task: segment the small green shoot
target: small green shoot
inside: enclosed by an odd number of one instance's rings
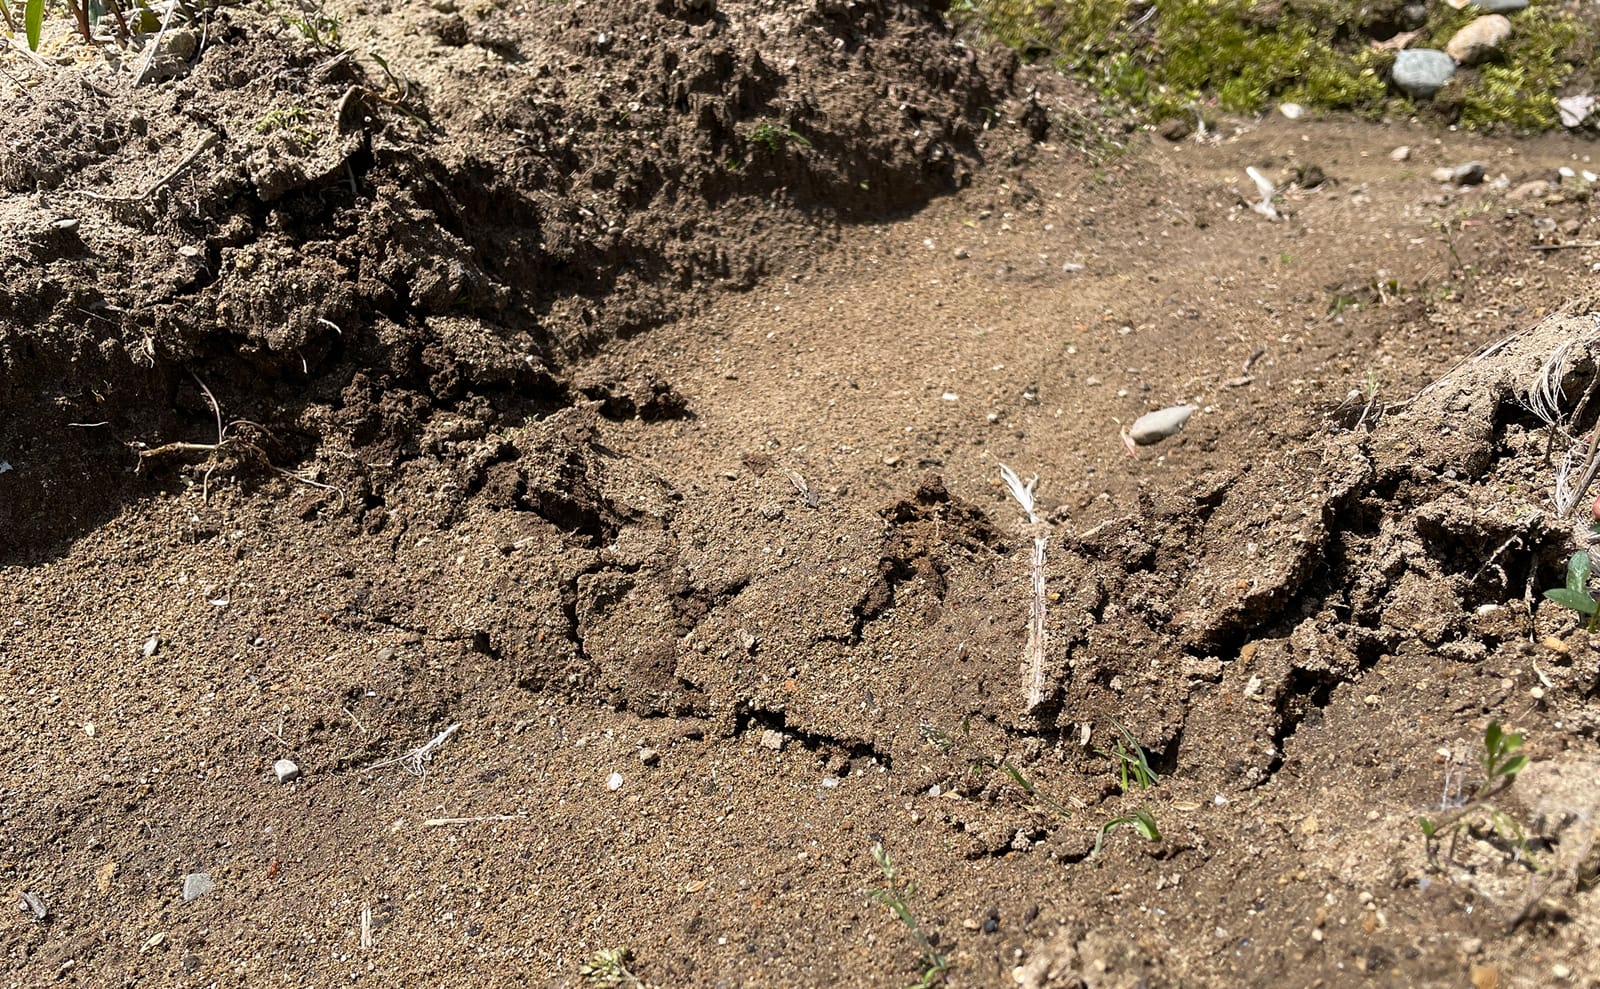
[[[1416,820],[1424,835],[1429,864],[1436,864],[1441,840],[1447,835],[1452,839],[1448,857],[1454,859],[1455,843],[1460,831],[1469,824],[1473,814],[1481,813],[1494,833],[1512,844],[1516,857],[1532,860],[1523,830],[1515,819],[1495,805],[1490,799],[1510,786],[1528,763],[1528,756],[1517,753],[1524,741],[1523,734],[1506,732],[1497,720],[1490,722],[1484,733],[1484,750],[1478,759],[1485,777],[1468,799],[1455,798],[1458,805],[1435,818],[1422,816]],[[1444,804],[1451,803],[1450,775],[1447,769]],[[1587,561],[1582,575],[1587,578]]]
[[[776,155],[782,152],[791,143],[810,149],[812,145],[811,141],[794,130],[762,122],[751,128],[747,135],[749,141],[768,154]]]
[[[1114,743],[1110,751],[1096,749],[1096,753],[1109,759],[1118,773],[1120,789],[1125,793],[1131,791],[1130,783],[1135,784],[1141,789],[1148,789],[1159,784],[1159,778],[1149,765],[1147,754],[1126,727],[1113,719],[1112,724],[1120,736]]]
[[[1131,792],[1133,788],[1148,789],[1159,784],[1159,777],[1149,765],[1147,754],[1127,728],[1113,719],[1112,724],[1119,736],[1110,750],[1096,750],[1096,753],[1110,760],[1117,775],[1119,787],[1124,794]],[[1090,854],[1091,860],[1098,857],[1106,837],[1123,825],[1132,825],[1140,836],[1153,843],[1161,841],[1161,835],[1153,814],[1148,807],[1140,807],[1134,814],[1115,817],[1101,826]]]
[[[1139,835],[1151,843],[1159,843],[1162,838],[1159,829],[1151,811],[1146,807],[1141,807],[1135,814],[1116,817],[1101,826],[1090,854],[1091,859],[1098,858],[1104,839],[1122,825],[1132,825]]]
[[[640,984],[640,980],[627,968],[632,960],[631,950],[625,947],[617,949],[602,949],[590,956],[579,968],[579,974],[591,985],[599,987],[615,987]]]
[[[871,854],[888,887],[869,891],[870,898],[886,906],[908,930],[920,951],[919,961],[924,971],[919,981],[913,984],[913,989],[925,989],[942,983],[949,968],[948,959],[937,950],[929,936],[924,932],[909,905],[909,901],[916,896],[916,887],[913,882],[901,879],[896,863],[880,842],[872,845]]]
[[[1525,739],[1521,733],[1505,733],[1498,721],[1491,721],[1485,732],[1485,751],[1480,760],[1485,772],[1485,782],[1476,795],[1479,800],[1509,786],[1528,763],[1528,756],[1516,754]]]
[[[1546,590],[1542,596],[1558,605],[1567,608],[1587,617],[1586,630],[1593,632],[1600,624],[1600,604],[1588,591],[1591,561],[1588,552],[1580,551],[1574,553],[1568,563],[1566,582],[1564,587]]]

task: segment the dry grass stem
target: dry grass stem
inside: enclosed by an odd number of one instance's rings
[[[1024,711],[1029,714],[1044,702],[1046,692],[1044,665],[1047,649],[1045,570],[1047,536],[1038,531],[1040,521],[1035,510],[1034,490],[1037,484],[1037,475],[1025,483],[1008,465],[1000,464],[999,469],[1002,480],[1023,511],[1030,527],[1036,530],[1032,540],[1030,614],[1028,637],[1022,659],[1024,675]]]

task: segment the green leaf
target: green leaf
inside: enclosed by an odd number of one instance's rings
[[[1586,595],[1590,569],[1590,558],[1588,552],[1580,551],[1573,554],[1569,561],[1566,586],[1568,590]]]
[[[1432,820],[1426,817],[1418,817],[1417,822],[1426,837],[1433,838],[1436,833],[1436,826]]]
[[[1543,595],[1549,600],[1557,604],[1585,615],[1594,615],[1597,610],[1597,602],[1585,592],[1574,591],[1568,588],[1546,590]]]
[[[1528,756],[1516,756],[1507,762],[1497,770],[1497,775],[1503,776],[1509,778],[1515,777],[1527,764],[1528,760]]]
[[[1485,731],[1485,748],[1492,756],[1500,751],[1502,735],[1502,729],[1500,724],[1496,719],[1489,723]]]
[[[1136,816],[1133,823],[1139,834],[1149,841],[1158,843],[1161,839],[1161,835],[1152,814],[1146,809],[1141,809]]]
[[[44,0],[27,0],[24,15],[25,32],[30,50],[37,51],[39,46],[42,30]]]

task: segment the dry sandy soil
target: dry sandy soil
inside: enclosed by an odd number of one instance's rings
[[[902,986],[930,975],[957,986],[1600,986],[1595,840],[1600,821],[1600,652],[1572,615],[1540,599],[1588,536],[1588,501],[1563,514],[1553,502],[1560,459],[1595,423],[1581,396],[1600,372],[1595,264],[1594,229],[1582,180],[1593,145],[1562,138],[1487,139],[1397,122],[1218,120],[1209,139],[1172,143],[1102,120],[1071,87],[951,39],[937,10],[883,2],[439,3],[428,9],[346,5],[308,37],[276,16],[224,11],[175,44],[157,81],[59,38],[42,64],[5,56],[0,265],[0,876],[11,898],[2,952],[8,985],[580,985],[596,951],[627,951],[616,985]],[[1045,540],[1045,700],[1025,704],[1032,545]],[[1525,734],[1526,769],[1480,801],[1489,722]],[[1186,430],[1131,457],[1118,431],[1146,411],[1194,404]],[[1143,750],[1159,784],[1125,793],[1112,754]],[[1031,526],[998,477],[1001,463],[1039,481]],[[1278,222],[1249,209],[1252,164],[1280,184]],[[1428,174],[1476,158],[1489,181],[1458,188]],[[1555,427],[1533,412],[1539,380],[1564,386]],[[898,887],[927,944],[872,892]],[[1161,840],[1107,824],[1146,811]],[[185,877],[200,872],[214,888],[186,901]]]

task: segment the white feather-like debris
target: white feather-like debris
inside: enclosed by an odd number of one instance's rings
[[[999,467],[1000,476],[1012,496],[1023,510],[1030,523],[1038,523],[1034,506],[1034,490],[1038,481],[1037,474],[1025,484],[1018,474],[1008,466],[1002,463]]]
[[[1273,202],[1277,192],[1275,184],[1252,165],[1246,168],[1247,175],[1251,178],[1261,198],[1259,202],[1251,203],[1251,209],[1261,214],[1271,220],[1277,220],[1281,218]]]
[[[1565,399],[1563,381],[1570,356],[1582,341],[1578,339],[1568,339],[1551,353],[1542,364],[1535,380],[1526,396],[1528,408],[1543,422],[1551,426],[1559,425],[1563,418],[1561,407]]]

